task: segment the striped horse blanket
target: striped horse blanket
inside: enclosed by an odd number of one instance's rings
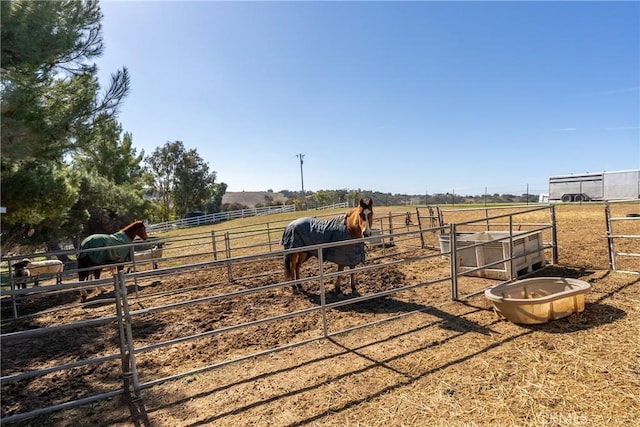
[[[80,250],[99,248],[107,248],[99,251],[92,251],[84,253],[81,257],[88,257],[94,265],[100,265],[119,262],[131,261],[131,253],[133,248],[130,246],[131,240],[126,233],[121,231],[114,234],[96,234],[89,236],[83,240],[80,246]]]
[[[319,219],[308,217],[298,219],[291,222],[285,229],[281,241],[281,245],[286,249],[292,249],[305,246],[348,240],[352,238],[347,230],[345,223],[345,216],[341,215],[332,219]],[[323,259],[340,265],[353,266],[365,262],[365,256],[364,243],[361,242],[350,245],[327,248],[323,249]],[[317,256],[317,251],[310,251],[309,254],[313,256]]]

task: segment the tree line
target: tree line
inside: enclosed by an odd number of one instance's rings
[[[371,190],[353,189],[306,191],[304,198],[304,206],[301,192],[284,189],[279,191],[285,198],[284,204],[296,204],[298,209],[313,209],[339,203],[346,203],[350,206],[355,206],[360,198],[372,198],[375,206],[401,206],[471,204],[475,205],[515,203],[522,204],[538,202],[539,195],[524,193],[520,195],[507,194],[463,195],[448,193],[425,194],[421,195],[412,194],[386,193]],[[277,201],[267,193],[264,203],[257,203],[254,207],[281,205],[283,201]],[[247,208],[251,206],[236,204],[223,204],[223,210],[230,210]]]
[[[1,104],[1,205],[5,210],[1,217],[2,246],[3,254],[16,245],[50,241],[98,232],[113,232],[135,219],[166,220],[178,217],[191,210],[218,211],[227,184],[216,182],[216,174],[194,149],[187,149],[181,141],[169,141],[148,155],[135,148],[132,134],[124,130],[118,120],[118,112],[130,90],[131,82],[127,67],[114,71],[104,87],[98,80],[95,60],[104,50],[101,22],[103,17],[98,1],[62,0],[51,2],[40,1],[4,0],[0,2],[1,32],[0,84]]]

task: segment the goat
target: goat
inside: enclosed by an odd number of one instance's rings
[[[15,285],[19,289],[25,289],[27,286],[27,281],[30,276],[30,271],[26,267],[31,261],[25,258],[21,261],[13,265],[14,267],[14,271],[13,276]]]
[[[56,284],[60,284],[62,281],[62,273],[64,269],[64,265],[62,261],[58,260],[31,261],[27,259],[22,260],[30,262],[26,265],[31,276],[35,276],[35,286],[38,286],[39,282],[39,275],[55,275],[56,279]]]

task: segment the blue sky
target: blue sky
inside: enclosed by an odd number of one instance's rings
[[[304,190],[359,189],[403,194],[446,193],[466,194],[503,193],[547,192],[549,175],[640,168],[640,2],[326,2],[102,1],[105,54],[97,60],[101,81],[107,83],[109,74],[126,65],[131,76],[131,90],[118,117],[125,131],[133,133],[134,146],[148,154],[168,141],[181,140],[187,148],[195,148],[230,191],[301,190],[299,154],[304,154]]]

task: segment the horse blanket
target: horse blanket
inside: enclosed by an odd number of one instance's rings
[[[345,224],[345,214],[332,219],[300,218],[290,223],[284,231],[281,242],[285,249],[292,249],[300,247],[347,240],[352,239]],[[342,265],[353,266],[365,262],[365,256],[364,243],[361,242],[350,245],[327,248],[323,249],[323,259]],[[309,254],[313,256],[317,256],[317,251],[310,251]]]
[[[131,240],[126,233],[121,231],[111,235],[105,234],[96,234],[89,236],[82,241],[80,249],[107,248],[103,250],[86,252],[81,257],[89,257],[93,265],[98,265],[119,262],[131,261],[131,257],[132,247],[130,246]]]

